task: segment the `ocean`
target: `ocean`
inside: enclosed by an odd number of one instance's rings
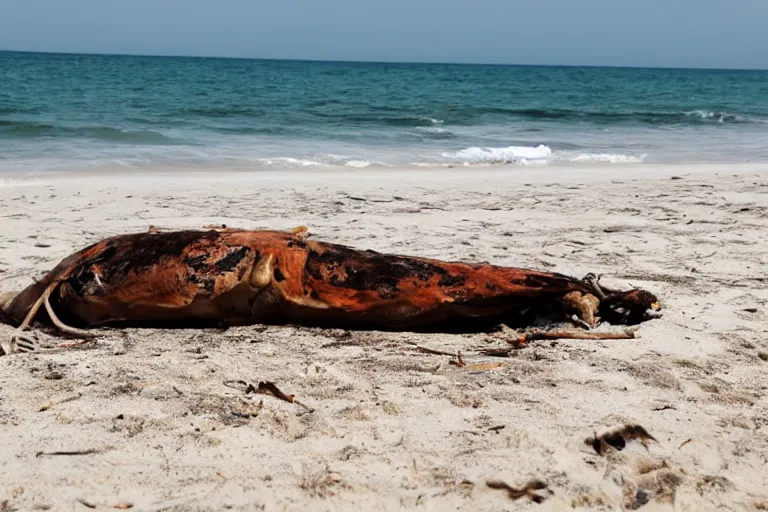
[[[39,173],[58,170],[94,170],[117,168],[189,167],[234,168],[246,170],[338,168],[487,166],[731,162],[768,162],[768,71],[753,71],[322,62],[200,58],[51,54],[0,52],[0,171]]]

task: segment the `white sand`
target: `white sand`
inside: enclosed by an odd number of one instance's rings
[[[768,503],[768,290],[768,166],[698,167],[608,166],[594,169],[506,168],[475,170],[230,173],[11,176],[0,180],[0,292],[21,288],[72,251],[109,235],[146,230],[150,223],[161,228],[197,228],[215,222],[243,228],[285,229],[305,223],[315,238],[382,251],[537,268],[581,276],[591,271],[604,274],[606,284],[642,286],[662,296],[665,317],[642,325],[639,340],[538,342],[502,360],[500,369],[477,372],[449,364],[450,357],[417,353],[412,344],[471,354],[478,346],[504,346],[508,333],[461,335],[359,332],[257,326],[225,330],[102,330],[93,345],[61,352],[0,357],[0,509],[89,510],[79,499],[106,511],[119,503],[133,503],[133,510],[517,510],[616,509],[624,502],[651,500],[642,510],[753,510]],[[583,439],[630,422],[642,425],[660,442],[645,449],[638,443],[600,457]],[[240,393],[223,385],[226,379],[269,380],[315,409],[312,413],[265,395],[246,405]],[[552,495],[542,504],[509,501],[503,492],[486,488],[488,478],[519,485],[535,477],[548,483]],[[87,455],[35,455],[40,452],[98,449]],[[12,331],[0,326],[0,337]]]

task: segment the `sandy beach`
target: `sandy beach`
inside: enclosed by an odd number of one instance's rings
[[[488,510],[768,510],[768,166],[603,166],[591,167],[514,167],[401,170],[308,170],[281,172],[179,171],[6,175],[0,179],[0,292],[21,289],[75,250],[110,235],[159,229],[199,228],[212,223],[251,229],[287,229],[306,224],[314,238],[385,252],[549,270],[576,276],[597,272],[607,285],[643,287],[661,296],[665,316],[643,324],[635,341],[538,341],[503,358],[478,355],[479,348],[505,347],[514,334],[507,331],[469,335],[366,332],[269,326],[198,330],[98,329],[96,342],[75,349],[0,358],[0,510],[143,510]],[[657,440],[599,454],[584,439],[628,425],[640,425]],[[312,409],[225,386],[228,380],[271,381]],[[493,479],[519,487],[534,479],[546,483],[542,503],[510,497],[485,485]],[[458,367],[451,356],[426,353],[417,347],[462,354],[468,366]],[[0,336],[9,336],[12,328],[0,324]]]

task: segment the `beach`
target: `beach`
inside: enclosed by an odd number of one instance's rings
[[[0,292],[22,289],[69,254],[107,236],[148,230],[200,229],[210,223],[250,229],[288,229],[305,224],[313,238],[384,252],[540,269],[572,275],[601,274],[605,285],[646,288],[661,297],[664,316],[641,325],[636,340],[538,341],[500,358],[479,354],[480,348],[507,347],[515,333],[425,334],[271,326],[212,329],[98,329],[95,342],[65,350],[0,358],[0,510],[104,510],[131,505],[133,510],[621,510],[768,510],[768,335],[768,165],[607,165],[433,169],[323,169],[272,171],[142,169],[89,172],[6,173],[0,177]],[[629,425],[640,425],[656,440],[598,453],[586,439]],[[517,488],[534,479],[546,483],[540,505],[524,497],[516,501],[485,483],[495,479]],[[224,385],[238,380],[273,383],[307,407]],[[9,336],[12,328],[0,324],[0,336]],[[461,351],[465,367],[450,355]],[[44,333],[47,344],[60,341]]]

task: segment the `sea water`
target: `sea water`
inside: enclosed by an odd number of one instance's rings
[[[751,71],[322,62],[200,58],[82,55],[0,52],[0,171],[40,172],[74,169],[181,167],[203,166],[260,170],[421,166],[425,167],[728,162],[768,162],[768,71]]]

